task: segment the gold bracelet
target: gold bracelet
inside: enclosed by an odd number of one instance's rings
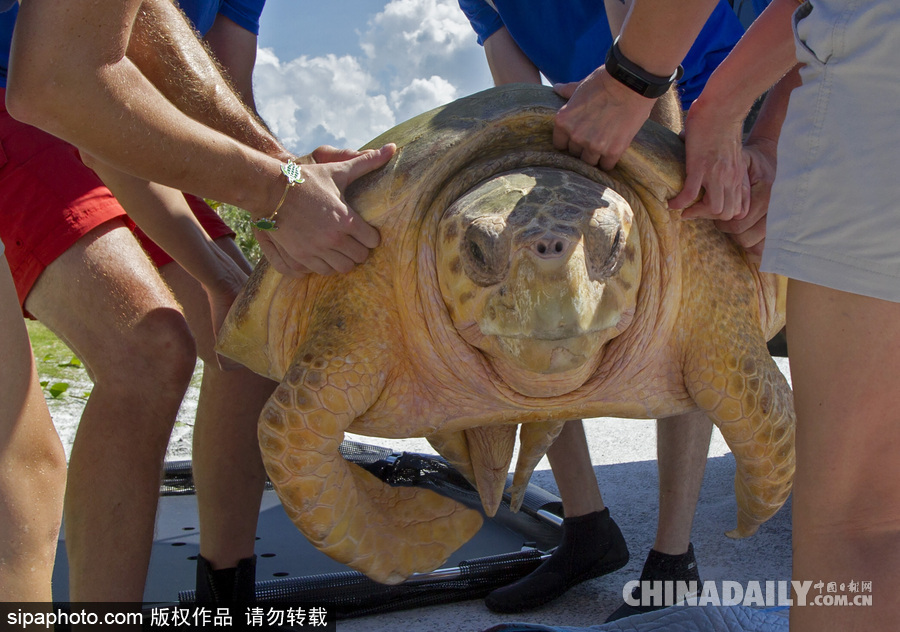
[[[290,159],[286,163],[281,166],[281,170],[288,181],[283,193],[273,212],[270,215],[251,222],[251,225],[260,230],[269,231],[273,231],[278,229],[277,222],[277,215],[286,198],[291,187],[304,182],[301,171],[301,166]]]

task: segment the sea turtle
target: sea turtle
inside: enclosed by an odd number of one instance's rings
[[[281,383],[261,413],[259,436],[266,469],[292,521],[320,550],[383,583],[398,583],[414,573],[434,569],[480,528],[481,514],[425,489],[391,487],[341,457],[338,448],[346,431],[377,437],[424,437],[476,484],[488,515],[498,508],[519,426],[520,453],[512,488],[516,506],[532,470],[567,419],[607,416],[657,418],[699,409],[708,412],[735,454],[738,524],[731,537],[747,537],[778,510],[789,494],[794,467],[794,420],[790,388],[766,350],[766,340],[783,325],[784,282],[762,272],[708,221],[684,221],[665,205],[683,183],[683,145],[675,133],[648,121],[615,170],[606,173],[552,148],[553,119],[562,102],[549,88],[519,86],[492,89],[451,103],[393,128],[370,144],[396,143],[399,150],[388,165],[358,181],[348,193],[349,204],[381,232],[382,243],[365,263],[345,275],[286,278],[263,263],[255,270],[220,334],[220,352]]]

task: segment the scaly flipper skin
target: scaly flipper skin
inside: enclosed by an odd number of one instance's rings
[[[510,507],[513,512],[519,511],[530,479],[534,469],[561,432],[566,422],[550,421],[552,422],[536,422],[520,425],[520,449],[512,485],[506,490],[510,495]]]
[[[427,437],[428,441],[435,450],[441,456],[464,477],[477,490],[477,485],[471,462],[466,435],[465,431],[452,432],[436,433]]]
[[[322,347],[320,339],[301,346],[288,373],[263,410],[258,429],[266,469],[291,520],[314,545],[337,561],[343,562],[382,583],[398,584],[414,573],[431,571],[444,562],[449,555],[478,531],[483,521],[479,514],[454,501],[427,490],[411,487],[390,487],[361,468],[344,460],[338,449],[347,426],[367,409],[380,391],[379,370],[361,359],[375,354],[341,356]]]
[[[492,517],[496,514],[503,497],[503,493],[515,446],[516,425],[499,425],[497,426],[482,426],[466,429],[465,433],[469,452],[469,457],[477,489],[482,500],[482,506],[487,516]]]
[[[510,495],[510,509],[514,512],[519,511],[533,471],[558,436],[566,422],[562,421],[534,422],[519,425],[519,452],[512,485],[504,491]],[[509,433],[515,433],[516,426],[501,426],[492,428],[480,427],[454,433],[440,433],[429,437],[429,441],[435,449],[469,481],[480,493],[486,514],[491,516],[495,514],[500,501],[493,492],[490,501],[486,499],[485,486],[478,483],[472,466],[478,462],[482,467],[481,477],[484,477],[484,457],[473,457],[470,450],[473,431],[477,431],[484,436],[488,436],[487,430],[500,431],[493,436],[502,438],[499,443],[509,442]],[[505,482],[509,464],[507,459],[504,465],[504,469],[500,470],[498,466],[503,459],[498,458],[490,469]]]

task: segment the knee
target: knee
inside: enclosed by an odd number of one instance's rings
[[[151,383],[155,395],[163,396],[168,392],[173,392],[180,398],[190,381],[196,362],[196,347],[194,339],[182,314],[174,308],[156,308],[141,316],[116,345],[116,357],[106,365],[105,375],[98,375],[98,381],[114,384],[121,384],[124,388],[146,390],[144,386]]]
[[[7,446],[0,466],[3,472],[0,476],[0,495],[7,510],[9,522],[7,535],[21,546],[22,551],[29,554],[53,557],[59,532],[64,494],[66,486],[67,466],[65,454],[60,439],[48,419],[47,427],[37,427],[27,433],[25,440],[13,442]]]
[[[18,457],[18,465],[11,468],[29,479],[37,492],[35,496],[48,500],[57,497],[61,500],[66,486],[67,465],[65,453],[59,437],[55,429],[51,426],[29,434],[28,445],[21,446],[14,451]]]
[[[195,341],[186,321],[181,313],[172,309],[158,309],[150,312],[139,322],[134,333],[134,340],[139,357],[147,359],[152,372],[179,385],[186,387],[195,368],[197,353]]]

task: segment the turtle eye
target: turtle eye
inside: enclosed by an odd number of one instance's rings
[[[475,241],[468,241],[469,253],[474,263],[478,266],[483,268],[489,266],[481,246]]]
[[[624,257],[626,238],[622,225],[617,221],[603,221],[598,223],[593,222],[585,237],[585,246],[589,261],[589,268],[592,279],[609,278],[618,271],[622,264]]]
[[[461,245],[461,256],[466,274],[472,282],[482,287],[496,284],[504,278],[509,267],[509,240],[504,230],[505,225],[499,225],[495,222],[476,221],[469,225],[465,232],[465,236]]]

